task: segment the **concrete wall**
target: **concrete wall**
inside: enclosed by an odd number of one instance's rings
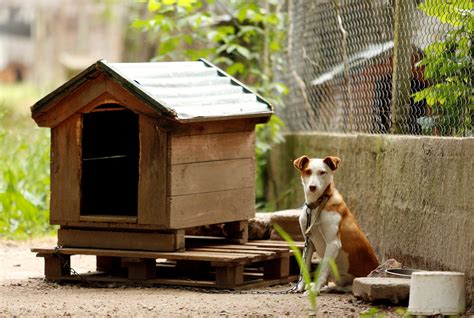
[[[314,157],[337,155],[343,160],[335,176],[336,186],[342,194],[375,248],[381,260],[395,258],[410,267],[433,270],[450,270],[464,272],[467,276],[467,290],[471,301],[474,293],[474,138],[446,138],[379,135],[357,135],[310,133],[294,133],[286,136],[286,142],[274,148],[270,157],[268,191],[269,199],[276,204],[277,209],[294,208],[302,205],[304,201],[298,173],[291,164],[294,159],[304,154]]]

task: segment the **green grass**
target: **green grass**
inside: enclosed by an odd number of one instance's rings
[[[37,128],[30,116],[28,108],[39,96],[39,92],[29,85],[0,85],[0,238],[17,239],[24,239],[51,233],[53,228],[49,225],[49,153],[50,145],[49,130]]]

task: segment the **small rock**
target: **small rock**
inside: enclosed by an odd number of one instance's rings
[[[381,301],[388,301],[397,304],[408,299],[410,287],[410,280],[401,278],[371,277],[360,277],[355,279],[354,279],[352,291],[354,296],[370,302]]]

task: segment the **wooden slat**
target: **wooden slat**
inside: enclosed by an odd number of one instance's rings
[[[249,219],[255,215],[255,188],[250,188],[188,195],[168,197],[170,220],[170,228],[185,228],[209,224],[214,224]]]
[[[58,245],[69,247],[87,247],[117,249],[152,250],[153,251],[176,251],[180,249],[184,249],[184,231],[179,231],[178,233],[132,232],[111,231],[67,229],[60,229],[58,232]]]
[[[180,126],[177,130],[173,132],[172,137],[182,136],[187,136],[207,134],[213,134],[231,132],[237,132],[252,131],[255,129],[255,125],[263,121],[261,118],[249,118],[245,119],[237,119],[229,120],[221,121],[223,120],[206,122],[187,123]]]
[[[253,250],[259,251],[276,252],[274,253],[288,252],[288,248],[261,247],[257,246],[248,245],[244,244],[240,245],[234,245],[228,244],[230,245],[205,245],[207,249],[208,248],[212,248],[226,250],[248,250],[255,251]],[[191,249],[194,247],[190,247]]]
[[[139,174],[138,197],[138,224],[145,224],[158,225],[169,229],[169,213],[166,202],[167,182],[167,133],[146,117],[140,116],[139,122],[140,126],[140,153]]]
[[[62,123],[52,129],[51,140],[51,183],[50,220],[51,224],[58,224],[58,221],[79,221],[80,211],[80,183],[82,170],[81,161],[81,143],[82,119],[80,114],[74,114]]]
[[[171,184],[169,196],[184,195],[219,191],[254,187],[255,182],[254,161],[252,158],[194,163],[175,165],[171,166],[170,180]]]
[[[242,221],[228,222],[224,224],[224,229],[226,233],[226,238],[230,241],[234,243],[240,244],[244,244],[248,242],[248,230],[249,226],[248,224],[248,220],[244,220]]]
[[[92,216],[80,216],[80,218],[79,218],[81,222],[100,222],[125,223],[136,223],[137,221],[137,217],[131,216],[127,216],[99,215],[94,215]]]
[[[82,85],[71,94],[67,94],[59,101],[49,106],[45,112],[35,117],[35,120],[40,127],[54,127],[74,114],[80,109],[101,95],[106,92],[105,77],[101,75],[93,79]]]
[[[288,247],[289,249],[289,244],[285,241],[267,240],[269,241],[261,240],[253,240],[246,243],[249,245],[259,246],[266,247]],[[304,242],[295,242],[295,245],[299,248],[303,248],[304,246]]]
[[[186,286],[193,287],[214,288],[218,288],[215,281],[203,280],[195,280],[184,278],[185,279],[175,278],[157,278],[140,281],[140,285],[148,286],[159,285]],[[80,276],[68,275],[70,276],[65,276],[47,277],[51,280],[64,281],[81,281],[85,279],[88,281],[100,283],[112,283],[131,284],[136,287],[136,282],[132,281],[127,278],[121,277],[115,277],[105,276],[101,273],[87,273]],[[245,281],[240,285],[233,287],[234,290],[238,290],[254,288],[254,289],[277,285],[285,284],[297,280],[299,276],[293,276],[277,279],[253,279],[249,281]],[[221,287],[225,289],[229,287]]]
[[[92,255],[107,256],[126,257],[149,258],[155,258],[153,259],[163,258],[173,260],[183,260],[206,261],[233,262],[244,262],[255,255],[248,254],[215,252],[216,253],[208,252],[195,252],[191,251],[177,252],[161,252],[143,251],[125,250],[109,249],[111,250],[104,249],[82,248],[70,248],[64,247],[57,250],[40,248],[36,249],[31,249],[31,251],[41,254],[52,254],[58,252],[61,254],[70,255]]]
[[[253,130],[251,131],[217,134],[211,134],[187,136],[175,136],[171,135],[169,145],[171,157],[171,164],[178,164],[196,162],[221,160],[243,158],[253,158],[255,155],[255,134]]]
[[[120,101],[111,94],[105,91],[105,85],[104,88],[104,93],[103,93],[85,105],[85,106],[78,110],[79,113],[86,113],[100,111],[109,111],[120,110],[124,110],[127,108],[119,108],[95,109],[96,107],[107,104],[119,104],[120,106]]]
[[[162,225],[136,224],[138,223],[126,223],[106,222],[102,222],[80,221],[74,222],[58,221],[57,224],[67,227],[72,227],[95,228],[99,228],[122,229],[136,229],[143,230],[141,229],[150,230],[166,230],[166,228]]]
[[[156,111],[149,105],[145,102],[138,98],[123,87],[119,84],[113,79],[107,78],[105,83],[106,91],[116,98],[118,100],[119,104],[136,112],[144,115],[151,118],[165,130],[173,130],[178,128],[179,126],[178,122],[161,114]]]
[[[263,255],[267,256],[276,255],[276,253],[275,252],[259,250],[252,250],[248,249],[238,250],[233,249],[235,250],[227,250],[228,252],[235,253],[240,253],[258,255]],[[219,248],[203,247],[200,248],[191,248],[186,250],[191,251],[212,252],[224,252],[224,250]]]

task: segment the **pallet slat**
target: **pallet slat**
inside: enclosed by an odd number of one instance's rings
[[[170,285],[238,289],[254,288],[286,283],[297,279],[298,273],[291,264],[295,261],[289,248],[285,248],[280,242],[252,242],[242,245],[230,244],[196,245],[183,252],[160,252],[117,250],[86,248],[37,248],[31,250],[39,257],[45,257],[45,275],[47,279],[59,281],[76,281],[85,279],[94,282],[112,282],[128,284],[153,285]],[[52,259],[57,260],[70,259],[70,255],[95,255],[97,259],[97,269],[104,272],[84,274],[80,277],[72,275],[68,272],[58,270],[58,261],[54,262],[48,261]]]

